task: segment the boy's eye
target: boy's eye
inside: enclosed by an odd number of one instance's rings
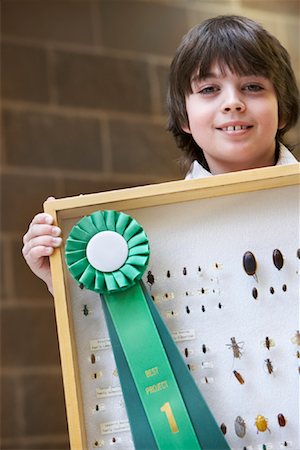
[[[213,86],[207,86],[198,90],[198,93],[203,94],[211,94],[216,92],[217,91],[217,87]]]
[[[251,83],[252,84],[248,84],[243,88],[247,91],[252,92],[258,92],[264,89],[263,88],[262,86],[257,84]]]

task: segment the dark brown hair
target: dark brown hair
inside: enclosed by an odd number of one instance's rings
[[[299,91],[288,53],[278,40],[256,22],[245,17],[230,15],[225,15],[208,19],[191,29],[183,38],[176,52],[170,67],[169,84],[167,98],[168,120],[167,129],[173,133],[178,147],[183,150],[182,167],[188,169],[192,161],[196,160],[207,169],[209,169],[202,150],[196,143],[191,135],[182,130],[182,126],[188,126],[185,98],[191,93],[191,78],[196,72],[199,78],[205,77],[215,62],[219,64],[221,70],[229,68],[231,72],[241,75],[261,75],[269,79],[273,84],[277,96],[279,121],[286,125],[276,133],[276,148],[279,149],[279,143],[286,132],[296,124],[299,114]]]

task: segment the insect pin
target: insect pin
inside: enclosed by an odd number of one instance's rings
[[[233,373],[235,377],[239,382],[240,384],[244,384],[245,382],[243,377],[242,376],[238,371],[234,370],[233,369]]]
[[[257,263],[255,257],[253,253],[249,251],[246,251],[243,256],[243,267],[245,271],[249,276],[253,276],[258,283],[257,274],[256,276]]]
[[[270,339],[267,335],[263,341],[262,340],[262,345],[268,349],[266,350],[270,350],[270,348],[275,346],[275,343],[273,339]]]
[[[235,432],[238,437],[242,438],[245,436],[246,432],[246,425],[245,421],[241,416],[237,416],[235,420],[234,425]]]
[[[272,363],[270,359],[268,357],[265,361],[266,367],[269,374],[272,374],[274,372],[274,368]]]
[[[242,354],[242,350],[244,345],[244,342],[236,342],[236,341],[235,337],[231,337],[230,340],[231,340],[231,344],[226,344],[227,347],[231,349],[232,349],[234,358],[241,358]]]
[[[270,429],[268,427],[268,419],[266,418],[262,415],[258,415],[255,420],[255,424],[257,429],[257,433],[260,432],[265,432],[267,429],[270,433]]]
[[[282,254],[280,250],[279,249],[275,249],[273,252],[273,262],[275,266],[278,270],[281,270],[284,264],[284,259]]]
[[[154,275],[153,275],[151,271],[149,270],[147,274],[147,283],[149,284],[150,288],[151,288],[155,281]]]

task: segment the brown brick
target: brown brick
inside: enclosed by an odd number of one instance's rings
[[[25,429],[25,433],[30,436],[48,434],[60,434],[67,433],[67,425],[64,400],[62,380],[61,375],[52,375],[29,375],[23,377],[24,401],[24,407],[26,420]]]
[[[97,119],[90,119],[49,114],[39,114],[34,112],[6,110],[3,115],[3,124],[7,164],[15,166],[40,167],[41,169],[54,168],[66,170],[101,170],[101,147],[100,124]]]
[[[60,52],[56,54],[57,85],[59,101],[60,104],[66,105],[122,111],[146,113],[150,113],[150,93],[148,72],[147,64],[143,62],[97,55]]]
[[[48,93],[47,68],[46,54],[44,49],[8,43],[3,43],[1,46],[2,72],[1,94],[4,99],[29,101],[34,102],[47,102],[49,97]]]
[[[1,178],[1,192],[5,195],[2,195],[2,227],[4,231],[13,231],[20,232],[20,243],[22,234],[25,233],[34,215],[43,210],[43,203],[49,195],[56,195],[54,180],[41,174],[40,176],[32,176],[7,174],[3,174]]]
[[[37,299],[37,302],[44,300],[45,301],[52,302],[52,296],[49,292],[45,283],[39,279],[36,275],[33,274],[27,265],[21,251],[23,246],[22,239],[21,239],[12,245],[12,259],[13,273],[17,277],[17,281],[14,286],[15,294],[18,300],[19,301],[31,299]]]
[[[64,181],[64,196],[73,196],[81,194],[97,193],[100,192],[112,190],[119,189],[132,186],[132,183],[123,183],[111,181],[102,181],[99,176],[99,181],[93,181],[85,179],[85,180],[79,179],[81,180],[75,179],[68,179]]]
[[[53,308],[31,308],[29,307],[25,308],[19,307],[17,308],[3,309],[1,313],[1,341],[2,345],[1,358],[2,367],[20,367],[36,365],[36,366],[49,365],[59,365],[59,360],[57,338],[54,314]]]
[[[117,121],[111,121],[110,128],[113,152],[113,166],[115,171],[119,173],[129,172],[133,174],[139,174],[159,177],[162,181],[181,178],[175,161],[179,155],[172,138],[165,130],[163,125],[156,125],[149,123],[132,123]]]
[[[1,22],[3,35],[16,36],[41,40],[47,40],[88,44],[92,44],[91,10],[89,2],[77,0],[78,1],[66,1],[62,0],[58,1],[46,0],[39,2],[35,0],[16,0],[12,1],[8,0],[2,0],[2,20]]]
[[[169,5],[165,5],[154,2],[120,1],[113,1],[99,2],[101,9],[100,13],[103,41],[103,45],[111,48],[131,50],[148,53],[163,55],[173,55],[181,37],[187,31],[188,27],[186,15],[186,8],[180,8]]]
[[[0,425],[1,433],[1,438],[18,438],[21,432],[18,419],[20,414],[20,403],[17,394],[17,384],[15,378],[12,376],[7,376],[1,375],[1,400],[0,404],[1,410],[1,421]],[[7,448],[1,445],[1,449]]]

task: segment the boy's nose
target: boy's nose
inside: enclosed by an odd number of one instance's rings
[[[222,108],[223,112],[231,112],[235,111],[242,112],[246,109],[245,103],[240,98],[238,95],[231,95],[225,99],[222,105]]]

